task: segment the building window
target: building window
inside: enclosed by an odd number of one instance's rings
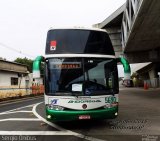
[[[11,77],[11,85],[18,85],[18,78]]]

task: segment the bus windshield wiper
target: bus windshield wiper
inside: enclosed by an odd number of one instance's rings
[[[72,92],[72,96],[77,96],[75,97],[82,96],[83,96],[83,93],[77,92]]]
[[[75,97],[79,96],[83,96],[83,94],[78,92],[74,92],[66,91],[59,91],[57,92],[53,95],[58,96],[77,96]]]
[[[58,96],[72,96],[72,93],[70,92],[57,92],[53,95]]]

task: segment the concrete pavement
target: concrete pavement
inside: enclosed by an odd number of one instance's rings
[[[0,140],[10,141],[11,140],[28,140],[30,141],[34,140],[39,141],[52,141],[50,140],[71,141],[93,140],[102,141],[106,140],[109,141],[117,141],[121,140],[126,141],[130,140],[131,141],[146,141],[144,140],[151,141],[149,140],[160,141],[160,107],[159,109],[160,90],[158,89],[155,90],[153,89],[146,91],[142,89],[130,88],[120,88],[119,101],[119,116],[115,119],[99,121],[95,120],[87,121],[65,122],[57,123],[51,123],[46,121],[45,118],[43,98],[42,97],[37,99],[32,100],[23,102],[0,106],[1,111],[0,116]]]

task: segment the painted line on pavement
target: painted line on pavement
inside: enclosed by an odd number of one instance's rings
[[[29,105],[17,108],[3,112],[0,113],[1,114],[5,113],[9,113],[13,111],[20,110],[24,108],[32,107],[36,104],[32,104],[30,105]]]
[[[42,121],[40,119],[36,118],[8,118],[6,119],[0,119],[0,122],[7,121]]]
[[[104,141],[106,140],[99,139],[92,137],[87,136],[79,133],[74,132],[70,130],[65,129],[53,123],[48,121],[37,113],[36,110],[37,106],[43,103],[44,102],[40,102],[40,103],[35,104],[32,110],[35,116],[47,124],[59,130],[62,130],[58,132],[63,132],[61,131],[65,132],[69,133],[69,134],[83,139],[91,141]],[[46,132],[45,130],[44,133]]]
[[[39,104],[44,103],[42,102],[35,104],[32,110],[32,111],[35,116],[43,121],[49,125],[59,130],[63,131],[67,131],[67,130],[53,123],[48,121],[41,116],[36,112],[36,109]]]
[[[0,113],[0,115],[12,114],[17,113],[32,113],[32,111],[16,111],[12,112],[6,112]]]
[[[0,135],[71,135],[70,132],[64,131],[0,131]]]

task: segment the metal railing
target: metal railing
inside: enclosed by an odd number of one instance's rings
[[[126,8],[123,15],[122,24],[121,30],[122,32],[121,31],[122,44],[122,48],[124,49],[128,40],[131,30],[134,24],[135,20],[137,17],[137,15],[143,1],[144,0],[127,0],[126,4]]]

